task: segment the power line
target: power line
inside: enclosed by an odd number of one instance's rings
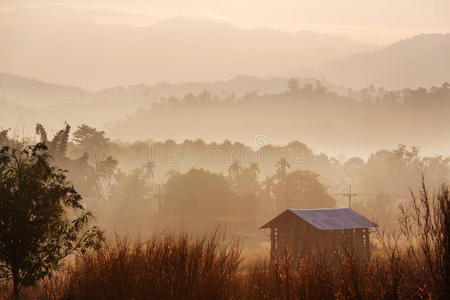
[[[376,197],[382,195],[389,196],[387,197],[404,198],[409,198],[412,196],[410,195],[399,195],[383,193],[375,194],[360,193],[357,195],[365,196]]]

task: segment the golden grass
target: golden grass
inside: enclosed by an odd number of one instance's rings
[[[119,240],[97,251],[71,261],[66,269],[43,282],[37,287],[24,290],[22,294],[23,299],[190,299],[450,299],[450,188],[445,185],[437,196],[430,197],[424,187],[419,196],[414,196],[410,208],[404,208],[400,221],[402,229],[400,233],[387,236],[378,231],[377,248],[369,261],[358,259],[346,248],[336,253],[316,253],[300,259],[294,259],[288,254],[277,256],[270,262],[267,255],[261,259],[261,252],[247,251],[248,256],[244,262],[239,243],[229,239],[220,231],[201,237],[193,237],[186,234],[156,234],[146,243]],[[0,297],[5,300],[10,292],[8,284],[2,284],[0,288]]]

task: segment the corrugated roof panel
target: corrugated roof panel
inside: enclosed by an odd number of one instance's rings
[[[329,209],[288,209],[293,213],[315,227],[321,230],[331,230],[354,229],[371,228],[376,226],[376,225],[361,215],[349,208],[333,208]]]

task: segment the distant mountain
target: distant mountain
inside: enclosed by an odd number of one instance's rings
[[[25,132],[25,136],[32,136],[33,131],[32,130],[37,122],[41,122],[45,120],[41,115],[34,110],[25,107],[0,98],[0,130],[5,129],[11,129],[11,132],[13,135],[22,137]]]
[[[72,87],[49,83],[35,79],[22,76],[5,73],[0,73],[0,99],[5,99],[19,104],[33,107],[37,107],[54,104],[68,102],[79,101],[84,99],[91,93],[78,87]]]
[[[130,85],[126,87],[116,87],[99,90],[94,93],[95,97],[112,100],[121,100],[144,101],[148,102],[154,100],[158,100],[162,97],[182,97],[188,94],[198,94],[207,91],[218,96],[229,96],[233,94],[237,96],[249,93],[256,92],[261,94],[266,93],[276,93],[287,89],[288,78],[281,78],[263,79],[255,77],[243,75],[239,75],[228,80],[209,82],[194,82],[170,83],[166,81],[153,85],[140,84],[134,85]],[[314,82],[314,79],[302,79],[301,82]]]
[[[395,89],[409,87],[440,85],[446,81],[450,81],[450,34],[424,34],[400,41],[380,50],[354,55],[344,59],[337,60],[309,70],[299,74],[323,78],[336,84],[357,87],[365,87],[371,84],[388,88]]]
[[[125,102],[129,104],[149,105],[162,97],[182,97],[188,94],[198,94],[206,91],[218,96],[229,96],[233,94],[239,96],[248,93],[256,92],[260,94],[269,93],[277,93],[287,89],[288,78],[281,78],[263,79],[244,75],[236,76],[228,80],[209,82],[187,82],[177,83],[161,82],[155,85],[137,84],[125,86],[119,86],[93,91],[86,90],[78,87],[65,86],[22,76],[5,73],[0,73],[0,99],[8,100],[18,104],[30,107],[45,107],[55,105],[62,105],[70,103],[98,103]],[[301,79],[300,83],[314,83],[315,79]]]
[[[275,93],[287,89],[287,78],[263,79],[247,76],[238,76],[226,81],[208,82],[190,82],[175,84],[164,82],[152,86],[142,84],[126,86],[121,86],[95,91],[91,91],[76,87],[65,86],[7,73],[0,73],[0,126],[6,126],[10,128],[15,128],[19,125],[23,127],[24,120],[27,120],[26,130],[28,134],[33,134],[35,122],[43,123],[50,128],[55,130],[63,125],[65,121],[75,126],[86,122],[90,124],[101,128],[105,123],[117,121],[125,116],[133,113],[140,107],[149,107],[154,102],[163,97],[182,97],[188,94],[198,94],[207,91],[214,95],[225,97],[234,95],[239,96],[250,92],[267,93]],[[305,80],[301,82],[309,82]]]
[[[335,59],[373,49],[370,45],[328,35],[305,32],[290,33],[271,29],[242,30],[229,24],[206,20],[196,20],[178,17],[157,22],[150,26],[140,27],[128,25],[106,25],[97,23],[81,10],[71,10],[67,8],[49,7],[14,11],[5,11],[0,14],[0,71],[29,76],[48,81],[94,89],[139,83],[153,83],[165,80],[172,82],[199,81],[216,81],[242,74],[266,78],[291,74],[300,68],[308,68]],[[96,17],[101,13],[97,10]]]

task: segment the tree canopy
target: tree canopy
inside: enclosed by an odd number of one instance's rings
[[[81,202],[82,198],[67,180],[65,171],[51,165],[48,150],[45,144],[37,144],[20,150],[4,147],[0,151],[0,277],[8,280],[12,279],[14,288],[14,296],[17,300],[21,288],[34,285],[40,280],[49,275],[60,267],[62,259],[74,253],[84,253],[87,249],[99,246],[103,239],[103,234],[96,226],[88,226],[93,216],[90,212],[85,210]]]
[[[218,216],[223,215],[228,208],[228,198],[230,194],[230,190],[223,176],[201,169],[192,169],[185,174],[176,174],[169,178],[165,186],[166,187],[164,213],[182,216],[184,215],[188,216],[213,215]]]

